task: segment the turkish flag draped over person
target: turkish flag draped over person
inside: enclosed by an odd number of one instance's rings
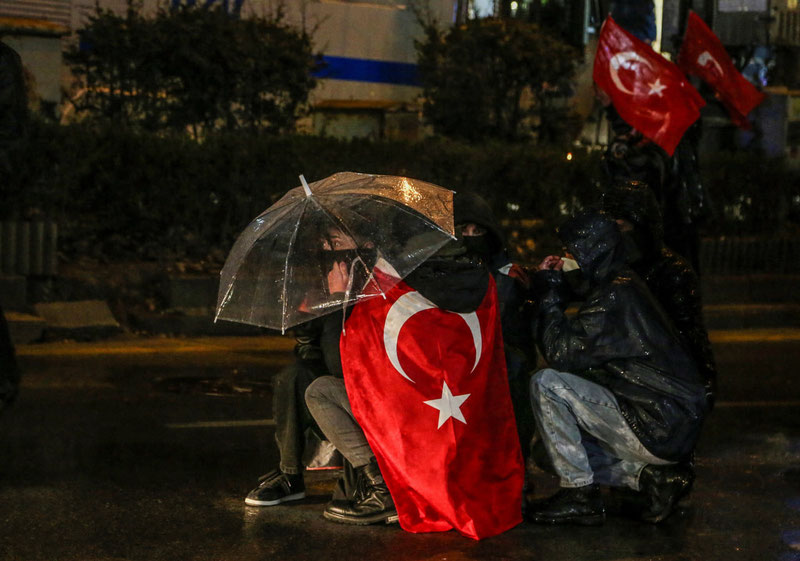
[[[397,508],[401,527],[410,532],[446,531],[453,529],[476,540],[498,534],[520,524],[524,470],[507,378],[496,292],[493,281],[477,311],[463,314],[442,310],[402,281],[381,298],[365,299],[354,306],[340,341],[345,384],[354,416],[366,434]]]
[[[715,91],[718,97],[728,110],[734,123],[739,126],[750,127],[746,117],[754,108],[762,102],[765,96],[738,71],[720,40],[695,12],[690,11],[686,31],[678,58],[677,63],[684,72],[698,76],[710,85]]]
[[[700,117],[699,109],[706,104],[678,67],[657,53],[648,45],[623,29],[609,15],[602,27],[593,69],[593,80],[610,98],[619,115],[630,125],[660,146],[671,156],[685,131]]]

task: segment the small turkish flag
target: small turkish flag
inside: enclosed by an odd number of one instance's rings
[[[508,385],[496,293],[493,281],[479,308],[473,313],[455,313],[440,309],[402,281],[386,294],[386,299],[374,298],[355,304],[340,341],[345,384],[355,418],[364,431],[396,505],[401,526],[411,532],[446,531],[452,529],[477,540],[498,534],[520,524],[523,480],[523,464]]]
[[[652,48],[623,29],[609,16],[604,23],[600,35],[593,71],[594,81],[611,99],[619,115],[630,125],[655,142],[671,155],[685,132],[700,116],[699,109],[705,105],[704,101],[677,66],[656,53]]]
[[[715,91],[718,97],[728,110],[734,123],[743,128],[750,128],[746,117],[766,96],[762,93],[739,72],[719,39],[695,12],[690,12],[686,31],[677,62],[680,68],[688,74],[696,75],[709,84]]]

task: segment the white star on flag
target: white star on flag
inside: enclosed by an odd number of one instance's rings
[[[465,394],[454,396],[445,381],[443,382],[442,397],[439,399],[424,401],[425,404],[439,410],[439,416],[437,430],[451,417],[460,421],[466,425],[466,421],[460,409],[461,406],[471,394]]]
[[[665,90],[667,86],[661,83],[659,77],[655,82],[649,84],[650,88],[649,95],[657,94],[661,98],[663,90]]]

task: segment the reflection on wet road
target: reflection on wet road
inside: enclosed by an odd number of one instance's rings
[[[537,527],[526,523],[496,538],[475,542],[450,533],[414,535],[393,527],[346,527],[324,521],[321,516],[337,472],[309,472],[308,498],[290,506],[247,508],[242,500],[259,475],[275,466],[271,396],[272,375],[290,360],[291,340],[274,338],[161,339],[32,345],[18,349],[25,376],[19,402],[0,419],[0,560],[299,560],[323,559],[394,560],[672,560],[800,560],[800,376],[800,330],[720,333],[711,334],[720,368],[720,397],[698,449],[696,489],[674,517],[658,527],[615,516],[600,528]],[[556,482],[539,471],[532,482],[536,496],[550,494]]]

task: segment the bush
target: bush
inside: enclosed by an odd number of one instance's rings
[[[264,129],[270,132],[291,131],[315,83],[310,73],[316,66],[308,35],[285,24],[281,11],[272,17],[239,19],[228,14],[222,7],[178,6],[168,9],[160,8],[153,18],[143,18],[139,5],[130,0],[123,16],[97,6],[87,25],[78,31],[79,44],[69,49],[65,57],[74,74],[84,82],[85,94],[74,102],[79,112],[119,124],[140,126],[148,130],[191,131],[195,137],[219,129]]]
[[[460,191],[475,191],[485,197],[501,219],[518,232],[520,244],[532,238],[539,247],[527,246],[529,253],[553,242],[552,229],[575,209],[594,203],[599,192],[594,184],[600,173],[599,152],[577,152],[567,161],[565,149],[495,142],[479,146],[436,138],[414,144],[399,142],[342,141],[308,136],[276,136],[217,133],[198,144],[184,135],[159,135],[114,127],[96,128],[84,123],[64,126],[35,122],[26,156],[22,158],[14,183],[0,185],[0,217],[45,217],[59,222],[62,251],[68,259],[84,255],[114,260],[144,259],[151,260],[201,259],[213,254],[224,257],[237,236],[253,218],[298,183],[300,173],[312,182],[339,171],[408,175]],[[717,212],[705,233],[716,235],[784,234],[797,226],[791,220],[800,199],[799,176],[780,163],[722,154],[701,161]]]
[[[438,134],[473,141],[481,141],[488,138],[511,141],[531,138],[532,126],[535,138],[546,141],[560,140],[571,135],[571,120],[564,99],[568,95],[578,53],[566,44],[545,32],[534,24],[512,19],[477,19],[444,32],[432,24],[426,26],[426,40],[417,44],[419,70],[424,92],[424,115]]]

